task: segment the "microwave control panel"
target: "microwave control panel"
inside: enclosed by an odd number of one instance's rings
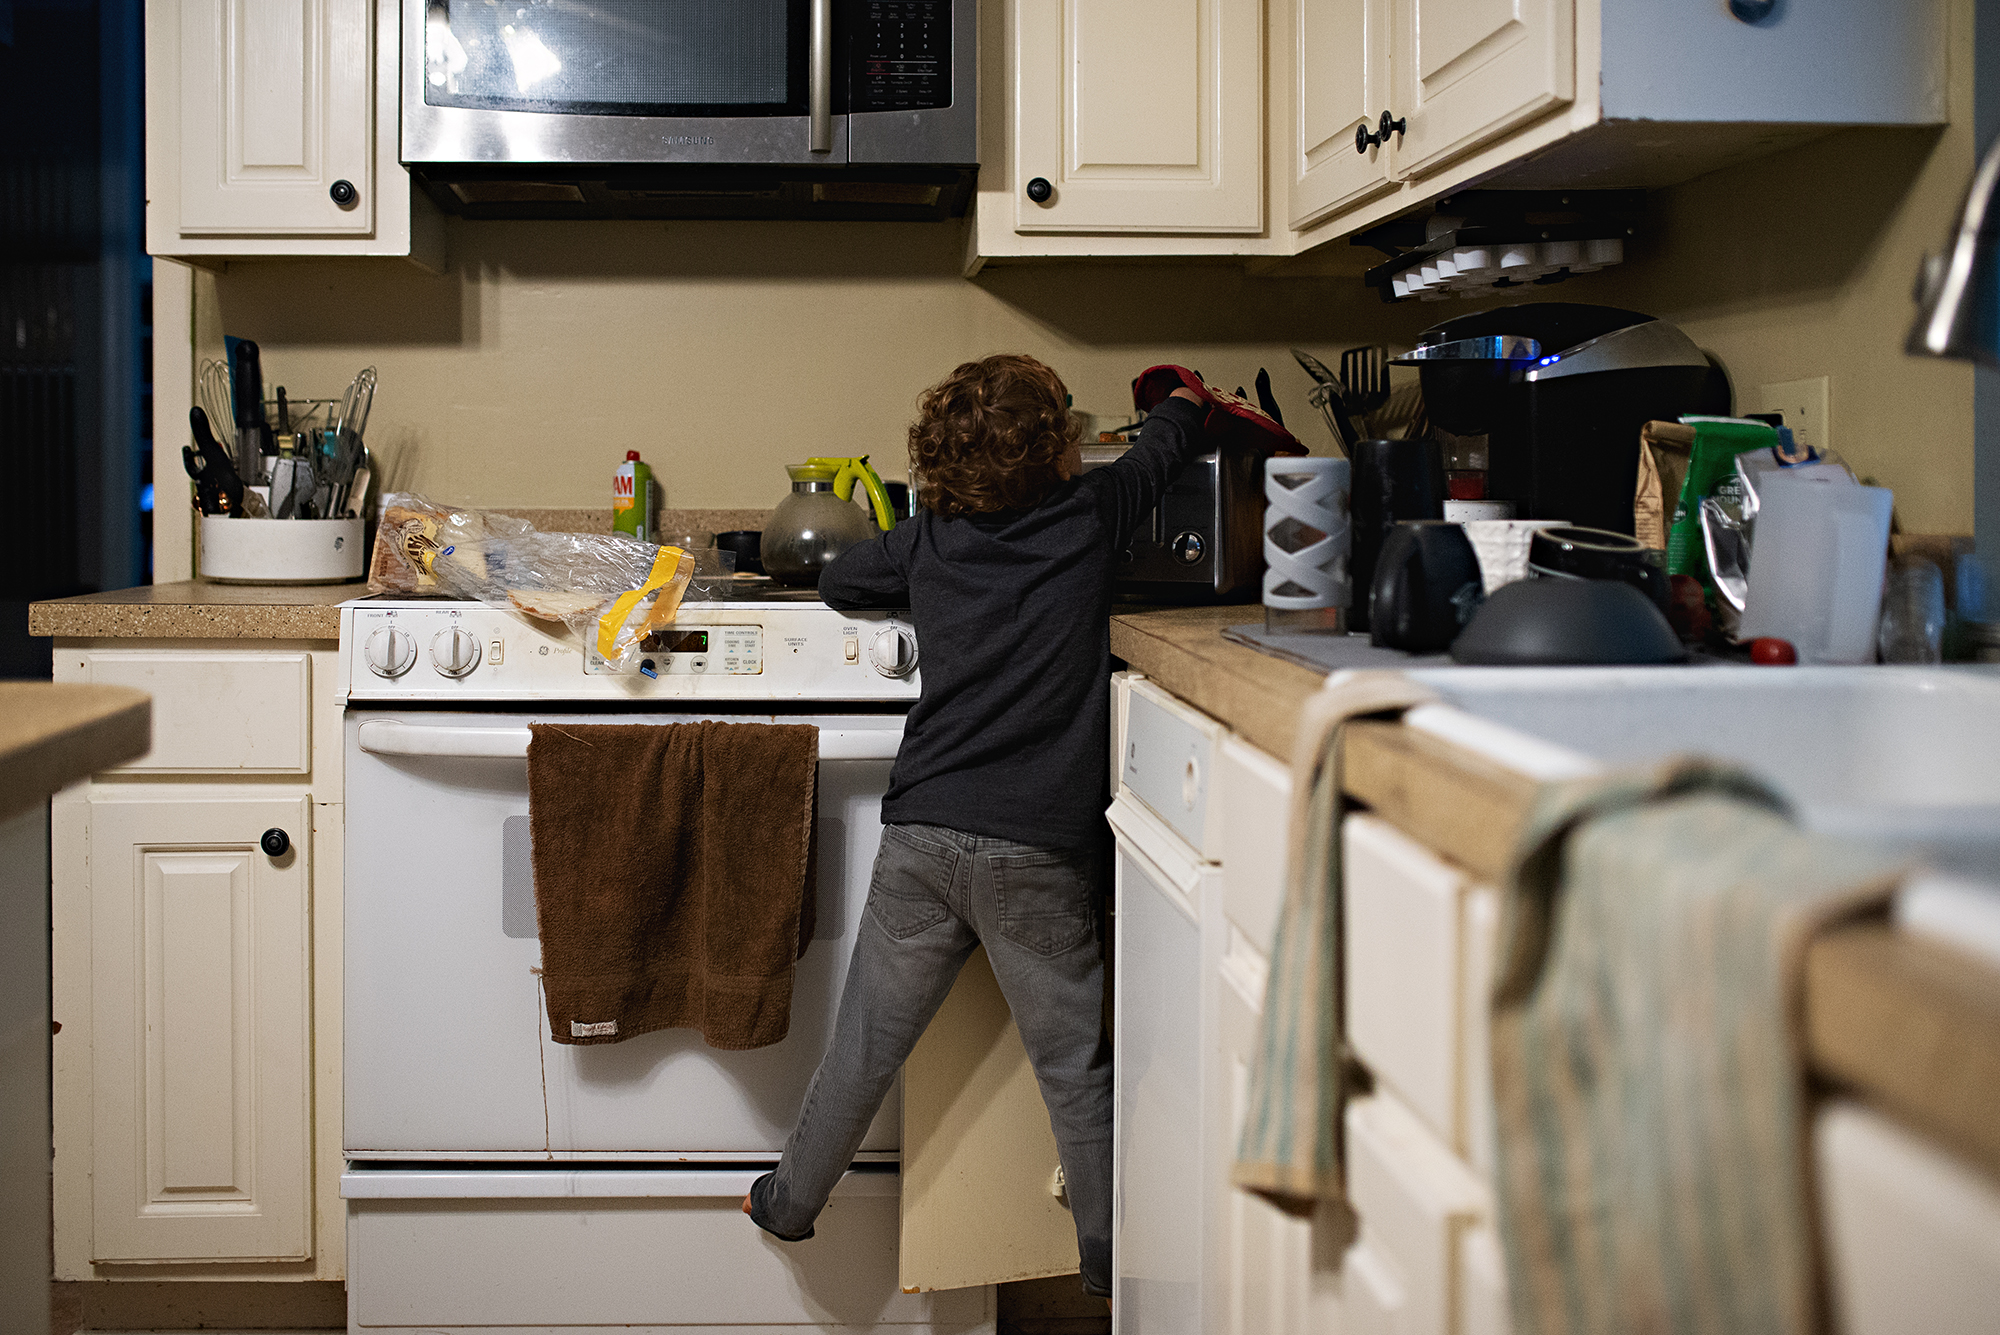
[[[852,63],[850,106],[853,111],[892,111],[944,108],[952,105],[952,0],[854,0],[849,38]]]

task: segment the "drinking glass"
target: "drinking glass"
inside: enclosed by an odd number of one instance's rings
[[[1896,561],[1887,572],[1877,633],[1878,654],[1884,663],[1935,664],[1942,661],[1942,639],[1946,617],[1942,572],[1933,562],[1919,557]]]

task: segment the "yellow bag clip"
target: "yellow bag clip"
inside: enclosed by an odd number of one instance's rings
[[[672,584],[677,586],[662,593],[642,629],[642,634],[671,619],[678,608],[687,580],[677,578],[689,554],[680,548],[669,546],[660,549],[647,579],[640,587],[619,596],[598,622],[598,652],[604,659],[613,659],[618,632],[639,602],[648,594]]]

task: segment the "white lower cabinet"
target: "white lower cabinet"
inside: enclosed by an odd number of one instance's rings
[[[1405,1335],[1450,1335],[1458,1329],[1454,1299],[1466,1237],[1474,1226],[1490,1216],[1489,1196],[1484,1183],[1425,1127],[1419,1118],[1391,1094],[1381,1092],[1349,1102],[1345,1117],[1348,1185],[1351,1200],[1361,1221],[1359,1243],[1349,1252],[1351,1325],[1357,1330],[1379,1329]]]
[[[340,1170],[339,950],[343,822],[334,649],[322,642],[99,640],[57,644],[55,680],[133,684],[153,695],[154,744],[147,757],[60,792],[50,806],[54,1277],[60,1280],[339,1280],[345,1275]]]
[[[1348,1038],[1356,1055],[1453,1150],[1483,1172],[1491,1163],[1491,1110],[1487,1007],[1498,906],[1497,893],[1376,817],[1356,814],[1344,822],[1344,940]]]
[[[1206,1231],[1212,1240],[1207,1265],[1210,1284],[1206,1329],[1231,1335],[1262,1335],[1313,1330],[1307,1316],[1312,1286],[1314,1227],[1311,1221],[1285,1214],[1262,1197],[1231,1185],[1228,1175],[1245,1118],[1266,974],[1266,960],[1240,933],[1230,929],[1226,948],[1212,966],[1217,1014],[1208,1097],[1213,1106],[1212,1120],[1223,1133],[1212,1142],[1204,1173]]]
[[[1812,1132],[1825,1254],[1829,1264],[1833,1329],[1845,1335],[1915,1335],[1949,1331],[1973,1335],[2000,1332],[2000,1187],[1980,1171],[1866,1106],[1846,1099],[1830,1101],[1816,1115]]]
[[[90,802],[93,1146],[91,1261],[100,1262],[307,1260],[312,1256],[309,886],[312,805],[306,794],[163,799],[150,793],[113,791]],[[268,831],[281,831],[288,847],[276,857],[259,844]]]

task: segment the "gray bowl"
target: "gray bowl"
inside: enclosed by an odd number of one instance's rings
[[[1685,662],[1688,654],[1659,608],[1636,588],[1621,581],[1562,578],[1532,578],[1505,585],[1490,594],[1451,646],[1451,657],[1459,663],[1473,665],[1647,665]]]

